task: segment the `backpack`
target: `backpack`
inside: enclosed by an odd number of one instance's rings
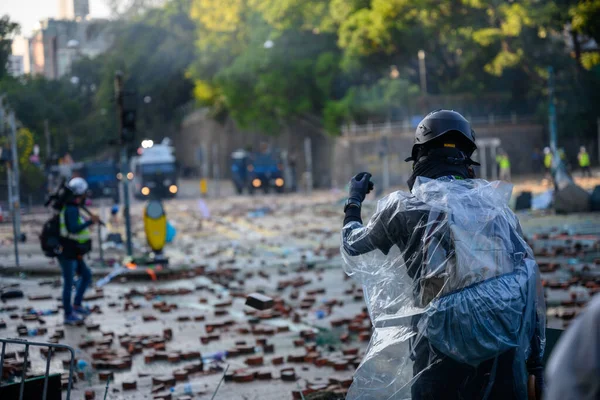
[[[430,223],[432,227],[437,225],[435,234],[426,234],[425,247],[426,255],[421,278],[421,299],[427,301],[424,312],[418,323],[418,330],[437,350],[456,361],[474,366],[520,346],[523,338],[531,338],[535,324],[535,272],[536,262],[528,256],[528,252],[517,231],[504,216],[500,215],[486,221],[477,221],[476,215],[468,219],[432,212]],[[440,259],[446,261],[440,269]]]
[[[53,258],[57,256],[62,253],[62,249],[60,234],[60,221],[59,214],[55,214],[49,219],[44,223],[40,237],[39,235],[41,248],[45,256]]]

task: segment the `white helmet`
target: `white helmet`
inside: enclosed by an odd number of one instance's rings
[[[586,148],[583,146],[580,147],[580,152],[586,152]]]
[[[75,177],[69,181],[68,185],[67,185],[74,195],[78,196],[82,196],[83,195],[87,192],[88,188],[88,184],[87,183],[83,178],[79,177]]]
[[[545,147],[544,150],[544,154],[548,154],[550,153],[550,149],[549,147]]]

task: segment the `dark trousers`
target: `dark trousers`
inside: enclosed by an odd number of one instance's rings
[[[450,358],[442,355],[430,346],[426,338],[421,338],[419,342],[413,349],[414,364],[413,369],[413,375],[421,374],[411,387],[412,400],[478,400],[483,399],[488,388],[491,378],[493,381],[488,395],[488,400],[509,400],[518,398],[514,385],[513,370],[514,351],[510,351],[499,356],[494,369],[494,360],[490,360],[480,364],[477,368],[457,362]]]
[[[72,312],[71,296],[75,273],[80,276],[77,285],[76,292],[73,304],[76,306],[81,306],[82,304],[84,294],[92,279],[92,272],[82,259],[75,259],[60,257],[58,259],[62,270],[63,280],[63,291],[62,296],[64,312],[66,316],[70,315]]]
[[[582,177],[585,177],[587,175],[588,177],[592,177],[592,174],[590,166],[582,166],[581,169],[582,173]]]

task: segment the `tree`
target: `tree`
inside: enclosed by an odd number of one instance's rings
[[[12,44],[12,39],[14,35],[19,33],[19,26],[17,23],[10,21],[8,15],[5,15],[0,18],[0,80],[6,75],[6,68],[8,61],[9,56],[12,52],[11,46]]]

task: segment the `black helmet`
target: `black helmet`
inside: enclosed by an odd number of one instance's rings
[[[475,136],[470,124],[460,113],[450,110],[439,109],[431,112],[421,121],[416,129],[414,143],[410,157],[405,161],[416,161],[417,155],[417,149],[421,146],[450,132],[458,132],[462,134],[461,139],[461,150],[465,152],[469,158],[477,148],[475,141]]]

